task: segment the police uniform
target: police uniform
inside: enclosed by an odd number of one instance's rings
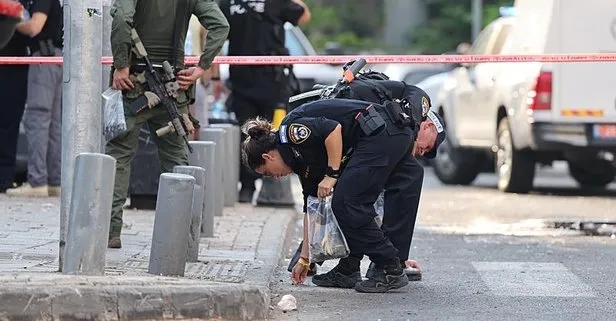
[[[133,45],[131,35],[132,27],[136,30],[153,64],[158,65],[166,60],[178,69],[184,69],[184,57],[183,46],[177,46],[176,57],[173,57],[174,42],[185,43],[186,33],[191,15],[195,15],[203,26],[208,30],[206,47],[201,54],[198,66],[207,70],[228,36],[229,25],[215,0],[150,0],[146,1],[115,1],[112,8],[113,26],[110,39],[114,61],[112,66],[117,69],[129,67],[135,88],[123,91],[124,107],[127,130],[106,144],[106,153],[117,160],[110,230],[110,247],[120,247],[119,240],[122,227],[122,209],[127,197],[130,173],[131,161],[138,144],[141,127],[146,123],[151,132],[167,125],[169,121],[166,109],[159,105],[147,108],[135,114],[131,106],[142,97],[148,85],[138,79],[138,75],[145,69],[131,52]],[[188,165],[188,157],[184,139],[172,133],[161,137],[151,135],[157,145],[162,171],[170,173],[175,165]],[[186,91],[180,90],[177,100],[179,114],[187,114],[190,101],[190,90]],[[175,38],[176,19],[179,25],[178,39]],[[179,6],[180,1],[184,2],[184,9]]]
[[[228,56],[256,56],[289,55],[288,50],[285,46],[285,33],[284,24],[288,22],[297,26],[305,10],[302,6],[291,0],[220,0],[220,6],[230,24]],[[231,65],[229,69],[231,94],[227,102],[230,111],[234,112],[240,124],[250,119],[259,116],[272,121],[275,109],[282,109],[286,111],[290,94],[289,90],[292,70],[292,66],[253,66]],[[249,202],[255,189],[255,180],[259,175],[242,165],[240,171],[240,180],[242,184],[242,189],[240,193],[240,202]],[[242,133],[240,143],[247,137]]]
[[[0,117],[0,155],[0,193],[4,193],[6,189],[12,187],[14,179],[14,172],[20,123],[24,112],[27,90],[27,84],[29,65],[0,65],[0,100],[2,103],[2,117]],[[16,31],[6,45],[0,49],[0,56],[16,56],[20,57],[29,55],[29,44],[30,38]],[[28,0],[20,0],[21,4],[27,7]]]
[[[410,157],[404,164],[405,169],[404,187],[406,192],[403,196],[397,195],[395,196],[385,190],[385,196],[391,201],[386,201],[384,207],[384,217],[381,229],[399,251],[399,259],[403,262],[408,260],[423,183],[424,169],[415,157]],[[409,113],[414,120],[416,125],[413,129],[413,135],[416,136],[419,129],[419,123],[427,117],[439,117],[433,114],[427,114],[432,104],[429,96],[420,88],[401,82],[388,80],[386,76],[379,77],[378,73],[359,74],[354,81],[350,83],[348,88],[341,93],[341,97],[359,100],[381,104],[395,99],[404,100]],[[409,270],[409,278],[416,280],[421,278],[421,274],[416,271]],[[436,154],[436,148],[425,156],[433,158]],[[433,121],[440,127],[442,120],[437,118]],[[438,138],[442,141],[445,135],[443,131]]]
[[[359,260],[366,254],[375,263],[382,266],[398,260],[398,250],[374,221],[375,213],[373,205],[383,188],[388,190],[387,199],[390,211],[390,217],[398,217],[408,225],[409,209],[405,206],[395,207],[395,203],[404,204],[411,200],[414,188],[409,182],[409,177],[413,169],[413,160],[409,152],[413,144],[413,133],[411,127],[399,127],[394,124],[383,106],[363,101],[342,99],[312,101],[297,108],[287,115],[280,127],[277,138],[280,154],[285,161],[301,179],[304,197],[304,211],[308,195],[316,196],[318,184],[324,177],[327,166],[327,154],[324,143],[325,138],[334,130],[338,124],[342,124],[343,148],[343,155],[350,155],[343,165],[343,169],[335,187],[332,199],[332,208],[351,250],[350,256]],[[355,120],[359,113],[367,118],[380,118],[383,122],[374,121],[376,129],[371,133],[365,131]]]
[[[399,257],[402,262],[408,260],[412,241],[423,184],[424,168],[415,157],[410,156],[405,163],[405,174],[404,183],[407,193],[395,196],[385,191],[384,215],[381,228],[399,251]],[[419,129],[419,123],[427,117],[432,102],[429,97],[421,88],[398,81],[371,79],[360,76],[349,85],[349,90],[342,95],[347,98],[356,99],[372,102],[379,103],[396,99],[405,101],[409,109],[411,116],[415,121],[417,126],[413,128],[415,138]],[[433,158],[436,152],[436,148],[429,154]],[[420,273],[413,277],[421,277]]]

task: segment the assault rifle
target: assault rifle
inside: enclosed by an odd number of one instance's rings
[[[348,85],[354,80],[359,72],[366,64],[366,59],[360,58],[352,63],[351,65],[344,68],[343,77],[334,85],[320,85],[318,84],[313,86],[313,89],[322,89],[321,95],[319,99],[324,99],[337,98],[341,96],[344,92],[344,91],[349,89]]]
[[[188,141],[188,133],[194,130],[193,124],[188,114],[180,114],[178,108],[177,102],[179,86],[176,80],[174,69],[168,61],[162,62],[162,75],[159,74],[150,60],[146,51],[135,29],[132,29],[131,34],[135,46],[134,51],[137,56],[145,61],[145,71],[144,76],[150,92],[143,93],[149,103],[147,104],[150,108],[159,103],[165,108],[170,119],[168,125],[156,130],[156,134],[160,137],[173,132],[182,137],[191,154],[193,150]]]

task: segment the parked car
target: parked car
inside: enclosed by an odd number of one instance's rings
[[[434,107],[446,120],[448,138],[441,146],[434,163],[435,175],[445,184],[470,185],[481,171],[496,171],[498,189],[507,192],[527,192],[532,190],[536,164],[551,165],[553,161],[564,160],[568,162],[570,175],[582,186],[602,188],[614,180],[615,172],[610,156],[616,153],[616,114],[613,85],[616,81],[616,65],[611,63],[553,63],[531,62],[461,64],[453,70],[437,100],[439,105]],[[603,0],[544,1],[519,0],[515,2],[515,15],[499,17],[483,30],[472,45],[469,54],[528,54],[606,52],[616,51],[616,36],[611,4]]]

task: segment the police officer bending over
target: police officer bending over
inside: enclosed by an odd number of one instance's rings
[[[433,126],[442,127],[442,122],[436,114],[429,112],[431,105],[429,96],[421,89],[401,81],[392,81],[384,74],[377,72],[370,71],[358,74],[350,84],[339,93],[339,98],[355,99],[380,104],[384,104],[390,101],[399,101],[414,121],[415,125],[413,129],[416,140],[414,144],[414,156],[418,155],[428,158],[434,158],[436,154],[436,148],[430,148],[431,138],[425,136],[432,131],[419,129]],[[400,261],[406,265],[405,272],[410,281],[419,281],[422,277],[418,264],[409,257],[423,182],[424,167],[412,156],[404,166],[408,169],[405,183],[409,185],[403,199],[385,191],[386,198],[384,208],[384,216],[381,228],[399,252]],[[289,272],[297,265],[303,243],[302,241],[296,254],[289,264]],[[312,96],[308,95],[304,99],[318,99],[320,91],[314,91]],[[316,265],[312,263],[309,274],[315,273]],[[371,264],[366,274],[371,274],[375,265]],[[405,204],[404,208],[395,204]],[[443,132],[442,136],[443,140],[445,136]]]
[[[349,246],[351,253],[347,258],[341,259],[336,267],[326,274],[314,277],[312,282],[318,285],[350,288],[354,287],[358,292],[385,292],[403,287],[409,282],[399,258],[399,251],[373,220],[376,215],[373,205],[382,190],[387,190],[391,206],[400,206],[399,210],[405,211],[404,201],[412,187],[406,182],[410,169],[407,165],[411,162],[414,138],[414,121],[404,117],[399,105],[389,103],[384,105],[346,99],[329,99],[307,103],[295,109],[284,118],[278,132],[274,132],[270,123],[261,119],[251,120],[244,124],[243,131],[249,136],[243,143],[242,154],[243,162],[250,168],[263,175],[277,177],[289,175],[294,172],[300,177],[304,196],[304,213],[308,195],[322,198],[331,195],[333,187],[332,208]],[[435,125],[429,122],[421,129],[420,136],[428,151],[434,149],[443,139],[442,127],[439,133]],[[305,241],[300,261],[292,274],[294,282],[303,284],[308,270],[308,243]],[[362,281],[360,273],[360,262],[366,254],[375,265],[373,272],[366,276],[368,280]]]
[[[188,114],[188,106],[191,102],[191,87],[210,66],[215,56],[221,48],[229,32],[229,25],[223,14],[214,0],[149,0],[145,1],[131,0],[116,0],[113,5],[111,13],[113,17],[111,36],[111,44],[113,55],[113,88],[122,89],[123,93],[127,131],[108,142],[106,146],[106,153],[117,160],[108,248],[121,248],[122,209],[127,197],[130,173],[130,163],[138,146],[138,140],[141,127],[147,122],[157,147],[163,171],[170,172],[176,165],[188,165],[188,157],[186,147],[182,137],[172,133],[159,137],[152,132],[167,125],[170,120],[166,110],[159,103],[151,107],[149,99],[144,99],[146,92],[152,90],[144,80],[143,75],[147,70],[142,59],[138,58],[132,51],[134,47],[131,30],[135,29],[152,63],[158,65],[167,61],[179,71],[177,75],[178,95],[172,99],[176,100],[180,114]],[[195,15],[207,30],[207,45],[201,56],[197,66],[184,69],[184,58],[183,45],[191,15]],[[156,68],[157,73],[162,73],[162,69]],[[146,101],[146,106],[140,103]]]

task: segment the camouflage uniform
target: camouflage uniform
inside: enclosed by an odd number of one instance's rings
[[[113,67],[117,69],[131,66],[131,79],[136,88],[123,91],[127,131],[107,143],[105,152],[117,160],[111,220],[109,236],[111,247],[120,247],[119,237],[122,229],[122,209],[127,197],[132,160],[138,146],[138,140],[141,127],[147,123],[157,146],[163,172],[169,172],[177,165],[188,165],[187,148],[182,138],[173,133],[158,138],[154,131],[166,125],[169,121],[166,110],[160,106],[144,110],[135,115],[126,107],[143,94],[147,85],[137,80],[133,73],[137,61],[132,50],[131,28],[135,28],[153,64],[159,64],[171,58],[176,11],[176,1],[164,0],[115,0],[111,13],[113,18],[111,36],[111,45],[114,59]],[[191,14],[196,16],[201,24],[207,29],[207,46],[200,57],[199,66],[207,70],[227,38],[229,28],[229,24],[214,0],[186,0],[187,12],[178,44],[184,44],[186,32]],[[177,102],[180,114],[187,113],[191,90],[181,92]],[[178,69],[184,68],[184,58],[183,45],[179,45],[176,65]]]

